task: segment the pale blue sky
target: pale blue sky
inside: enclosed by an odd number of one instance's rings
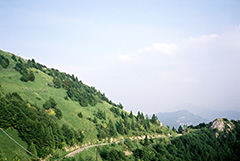
[[[121,102],[127,110],[140,111],[148,113],[168,111],[181,104],[193,104],[203,108],[240,110],[240,34],[240,0],[196,0],[192,1],[182,0],[169,1],[157,0],[108,0],[62,1],[58,0],[52,1],[40,1],[0,0],[0,36],[0,49],[12,52],[25,58],[33,58],[41,63],[78,76],[83,82],[104,92],[111,99],[116,102]]]

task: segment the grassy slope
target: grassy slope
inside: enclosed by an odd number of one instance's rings
[[[39,107],[41,107],[45,101],[51,97],[58,103],[57,107],[61,110],[63,114],[63,118],[59,122],[60,124],[64,123],[75,129],[83,130],[86,138],[85,140],[96,140],[97,130],[93,127],[96,125],[86,118],[94,118],[94,112],[99,108],[107,113],[107,119],[115,120],[109,109],[112,106],[105,102],[99,103],[95,106],[81,107],[78,102],[70,100],[65,100],[64,97],[67,96],[66,90],[62,89],[58,89],[50,87],[46,84],[52,82],[52,78],[46,74],[36,69],[32,69],[34,73],[35,77],[35,82],[23,82],[19,80],[21,76],[19,72],[15,71],[10,71],[3,69],[0,72],[0,79],[1,89],[4,93],[15,92],[19,93],[22,98],[29,101],[30,103],[35,104]],[[7,68],[12,68],[15,66],[15,62],[11,58],[11,54],[1,51],[0,53],[6,57],[10,60],[10,67]],[[80,112],[82,112],[84,118],[80,118],[76,115]]]

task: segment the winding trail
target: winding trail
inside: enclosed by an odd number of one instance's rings
[[[114,143],[103,143],[101,144],[97,144],[86,146],[82,148],[80,148],[66,155],[67,157],[71,157],[80,152],[84,150],[92,147],[101,146],[113,144]],[[117,144],[124,141],[125,140],[123,140],[115,142]]]
[[[80,148],[66,155],[67,157],[71,157],[80,152],[84,150],[92,147],[101,146],[113,144],[115,143],[116,144],[120,144],[118,143],[123,142],[126,140],[124,139],[122,140],[117,141],[115,142],[109,143],[105,143],[97,144],[86,146],[82,148]],[[155,137],[150,137],[152,138],[156,138],[167,137],[163,135],[159,135]],[[146,137],[142,136],[138,136],[137,139],[143,139]],[[136,140],[134,138],[130,138],[132,140]]]

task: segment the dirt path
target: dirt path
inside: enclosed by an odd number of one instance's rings
[[[107,143],[97,144],[86,146],[82,148],[80,148],[66,155],[67,157],[71,157],[80,152],[84,150],[92,147],[101,146],[107,145],[114,144],[114,142],[110,143]],[[115,144],[119,144],[120,142],[124,142],[125,140],[124,139],[116,142],[115,143]],[[156,137],[152,137],[150,138],[155,138],[166,137],[162,135],[160,137],[160,135]],[[144,137],[142,136],[138,136],[137,139],[144,139]],[[132,138],[131,140],[136,140]]]
[[[83,148],[81,148],[70,153],[65,156],[69,157],[74,156],[76,154],[84,150],[92,147],[101,146],[113,144],[114,143],[101,143],[103,144],[98,144],[86,146]],[[122,141],[117,141],[116,144],[117,144],[124,141],[125,140],[120,140]]]

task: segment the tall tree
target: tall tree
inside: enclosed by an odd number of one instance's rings
[[[132,118],[131,129],[134,130],[135,130],[135,124],[133,119]]]
[[[130,113],[129,117],[132,119],[133,118],[133,114],[131,110]]]
[[[144,142],[144,146],[148,146],[149,145],[149,141],[147,135],[145,135]]]
[[[157,124],[158,119],[156,115],[154,114],[153,114],[151,119],[151,123],[156,124]]]
[[[178,129],[178,133],[182,133],[183,131],[183,129],[181,125],[180,125]]]

